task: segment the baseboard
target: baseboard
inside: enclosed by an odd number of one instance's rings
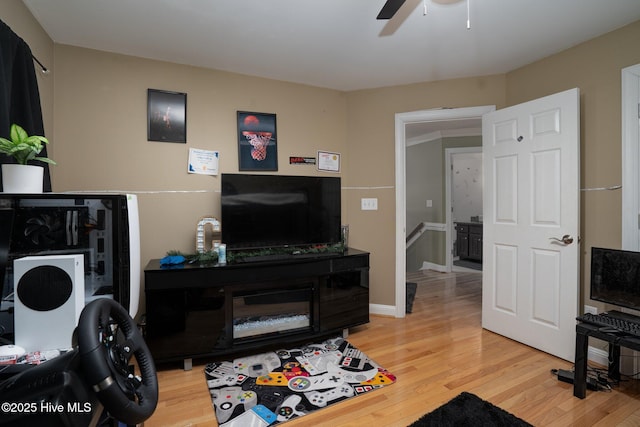
[[[444,273],[445,272],[447,272],[447,269],[445,265],[442,265],[423,261],[423,264],[420,270],[431,270]]]
[[[608,366],[608,351],[594,347],[590,346],[588,348],[588,354],[587,356],[588,360],[600,365],[604,366]]]
[[[396,310],[395,306],[376,304],[369,304],[369,310],[370,314],[391,317],[396,317]]]

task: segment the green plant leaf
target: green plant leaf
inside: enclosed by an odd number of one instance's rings
[[[46,163],[54,165],[56,165],[58,164],[54,161],[48,158],[44,157],[35,157],[34,160],[37,160]]]
[[[24,142],[35,147],[39,147],[41,150],[43,147],[43,143],[48,145],[48,141],[45,137],[33,135],[25,139]]]
[[[43,136],[31,135],[30,137],[23,128],[16,124],[12,124],[10,131],[11,140],[0,138],[0,152],[8,155],[14,157],[17,163],[25,165],[31,160],[35,159],[50,164],[56,164],[53,160],[43,157],[36,157],[43,149],[45,144],[49,143],[48,139]]]
[[[12,124],[10,132],[11,139],[15,142],[21,142],[28,138],[28,134],[23,128],[16,124]]]
[[[7,154],[8,154],[9,150],[13,147],[13,143],[10,141],[4,138],[1,138],[0,136],[0,152]]]

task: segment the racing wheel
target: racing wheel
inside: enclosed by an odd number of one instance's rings
[[[134,321],[123,307],[111,299],[99,298],[87,304],[81,314],[78,326],[78,344],[81,365],[85,380],[97,395],[104,408],[116,419],[127,424],[139,424],[152,415],[158,402],[158,385],[155,366],[150,352]],[[135,359],[135,371],[131,371],[132,359]]]

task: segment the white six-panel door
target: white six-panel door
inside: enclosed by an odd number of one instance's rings
[[[482,323],[484,328],[567,360],[574,360],[575,328],[579,297],[579,209],[580,205],[579,142],[579,90],[573,89],[567,91],[483,115],[484,221],[483,258],[483,298]]]

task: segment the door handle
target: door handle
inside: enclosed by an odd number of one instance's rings
[[[555,242],[561,243],[565,245],[569,245],[573,243],[574,240],[569,234],[562,236],[562,238],[550,237],[549,239],[554,241]]]

